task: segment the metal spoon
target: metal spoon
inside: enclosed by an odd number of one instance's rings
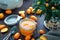
[[[16,32],[16,26],[15,26],[11,29],[10,33],[2,40],[8,40],[9,37]]]

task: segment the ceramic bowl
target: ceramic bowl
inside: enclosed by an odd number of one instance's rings
[[[44,21],[44,25],[47,29],[51,30],[47,25],[46,21]]]
[[[21,17],[17,15],[11,15],[7,17],[6,17],[4,21],[6,23],[4,24],[10,25],[14,25],[18,23],[18,21],[23,17]]]

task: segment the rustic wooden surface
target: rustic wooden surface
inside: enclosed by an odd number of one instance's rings
[[[37,23],[38,23],[36,31],[34,33],[33,37],[36,38],[40,36],[40,33],[39,35],[38,30],[42,29],[46,31],[44,32],[48,32],[48,30],[43,26],[44,16],[40,17],[40,15],[34,15],[38,17]],[[24,0],[23,6],[20,8],[13,9],[13,14],[18,14],[18,11],[21,10],[26,10],[29,6],[33,6],[31,5],[36,1],[34,0]],[[4,40],[3,39],[9,32],[12,27],[8,26],[6,26],[10,29],[9,30],[8,32],[3,34],[0,32],[0,40]],[[3,12],[5,14],[5,18],[6,17],[10,15],[6,15],[4,10],[1,10],[0,8],[0,12]],[[20,25],[16,24],[17,28],[17,31],[15,32],[19,32],[19,26]],[[4,19],[2,20],[0,20],[0,24],[4,24]],[[13,38],[13,34],[8,40],[15,40]],[[24,40],[24,37],[23,36],[19,37],[23,39],[21,40]],[[29,17],[31,15],[26,15],[26,17]]]

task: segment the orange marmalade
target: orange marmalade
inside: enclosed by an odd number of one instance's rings
[[[20,21],[20,30],[21,34],[25,36],[30,35],[31,36],[36,28],[36,25],[37,23],[31,19],[26,18]]]

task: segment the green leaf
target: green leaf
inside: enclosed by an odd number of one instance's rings
[[[51,13],[47,13],[45,19],[45,20],[49,21],[51,19],[52,15]]]

